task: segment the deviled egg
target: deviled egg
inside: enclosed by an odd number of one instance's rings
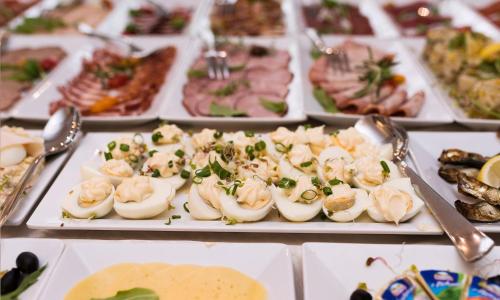
[[[388,160],[392,160],[393,149],[391,144],[377,145],[370,141],[368,137],[365,136],[353,127],[348,128],[343,130],[339,130],[336,134],[331,135],[331,139],[332,143],[342,148],[350,153],[355,159],[363,157],[368,155],[382,158]]]
[[[417,195],[413,187],[409,178],[400,178],[389,181],[374,189],[369,195],[369,203],[367,209],[368,214],[375,222],[393,222],[397,224],[404,222],[412,218],[423,208],[424,204],[423,200]]]
[[[302,175],[295,180],[288,178],[282,178],[278,184],[278,186],[271,186],[273,198],[279,211],[287,220],[298,222],[307,221],[315,217],[321,210],[324,196],[320,190],[313,184],[311,176]]]
[[[325,149],[321,152],[318,158],[317,173],[320,180],[324,182],[328,182],[332,180],[339,180],[346,183],[350,183],[352,179],[352,169],[350,165],[353,161],[352,156],[345,150],[337,146],[333,146]]]
[[[121,217],[132,219],[142,219],[151,218],[160,214],[168,208],[171,201],[175,195],[175,189],[169,184],[159,179],[145,176],[137,176],[124,179],[121,184],[117,186],[114,196],[114,209]]]
[[[218,183],[219,181],[218,177],[214,174],[207,173],[208,178],[199,176],[200,179],[194,181],[190,188],[188,199],[189,214],[194,218],[201,220],[214,220],[222,217],[220,210],[220,200],[224,191]]]
[[[352,182],[356,187],[371,191],[385,182],[393,180],[402,177],[400,170],[394,163],[388,160],[372,156],[367,156],[355,160],[353,164],[353,175]]]
[[[213,129],[204,128],[203,130],[198,133],[193,134],[191,138],[191,144],[195,151],[207,149],[210,149],[217,141],[223,137],[223,133]]]
[[[151,140],[153,144],[152,149],[156,150],[160,152],[171,152],[183,147],[184,137],[184,132],[180,128],[173,124],[164,124],[154,130],[151,135]]]
[[[142,159],[144,154],[147,149],[141,134],[136,134],[131,137],[127,136],[123,137],[110,141],[107,145],[107,151],[102,152],[103,160],[106,161],[111,159],[120,160],[124,160],[131,165],[134,166],[138,165]]]
[[[62,202],[62,210],[75,218],[85,219],[96,218],[100,218],[106,216],[113,208],[113,199],[115,191],[113,184],[106,177],[95,177],[84,181],[73,187]]]
[[[319,155],[323,150],[331,144],[331,142],[328,136],[324,134],[324,125],[322,126],[313,127],[307,126],[299,126],[295,132],[295,137],[294,144],[305,144],[310,146],[312,152],[316,155]]]
[[[322,208],[325,215],[330,219],[337,222],[347,222],[352,221],[359,217],[367,208],[369,201],[367,192],[361,189],[352,188],[347,184],[338,184],[331,187],[331,190],[326,197],[323,203],[323,207]]]
[[[233,181],[230,186],[226,187],[226,192],[221,194],[220,203],[221,209],[223,216],[228,218],[237,222],[251,222],[261,220],[269,213],[272,208],[274,203],[271,191],[267,183],[259,178],[250,177],[240,181]]]
[[[181,149],[172,148],[170,152],[154,152],[150,154],[153,155],[145,161],[142,168],[142,174],[148,176],[158,178],[171,185],[176,190],[183,186],[184,184],[190,176],[190,172],[184,168],[186,163],[185,152]]]
[[[266,152],[274,161],[278,162],[283,155],[291,150],[294,145],[295,139],[295,132],[291,131],[285,127],[278,127],[276,130],[268,134],[262,134],[261,139],[267,144]]]
[[[111,159],[107,160],[102,163],[100,159],[95,159],[89,161],[81,166],[80,170],[83,181],[95,177],[104,177],[109,179],[112,184],[116,186],[120,184],[123,179],[132,177],[134,174],[134,169],[125,160],[117,159]]]
[[[259,178],[264,181],[269,182],[274,182],[278,181],[280,176],[279,167],[273,160],[268,157],[260,157],[250,161],[244,162],[237,167],[238,178],[248,178],[255,177]]]
[[[283,177],[287,177],[295,179],[304,174],[312,175],[315,174],[317,167],[317,161],[309,146],[302,144],[297,144],[292,147],[290,151],[281,158],[279,163],[281,175]]]

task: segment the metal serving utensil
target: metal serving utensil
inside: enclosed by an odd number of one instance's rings
[[[393,147],[393,160],[398,166],[403,173],[411,179],[412,183],[416,185],[426,204],[429,209],[453,243],[460,254],[465,261],[470,262],[478,260],[487,254],[494,247],[494,241],[476,228],[439,194],[416,173],[412,168],[408,167],[404,160],[409,150],[409,138],[405,129],[398,125],[393,123],[388,117],[377,115],[370,115],[362,118],[354,124],[356,129],[377,143],[392,143]]]
[[[44,128],[43,133],[44,144],[45,152],[35,158],[35,159],[27,169],[12,193],[8,196],[0,213],[0,227],[4,225],[11,213],[13,211],[22,195],[29,180],[36,170],[38,165],[47,157],[66,151],[77,139],[77,135],[81,127],[80,112],[72,106],[67,108],[61,108],[52,115]]]
[[[112,42],[124,45],[125,46],[129,49],[130,53],[134,53],[141,52],[144,50],[142,48],[136,45],[121,38],[99,33],[94,30],[91,26],[85,23],[81,22],[77,24],[77,27],[78,31],[83,34],[87,36],[97,38],[106,42]]]
[[[327,56],[329,63],[333,70],[343,74],[351,71],[349,58],[346,52],[330,47],[328,47],[322,38],[321,38],[316,29],[309,27],[305,29],[306,34],[316,48],[323,54]]]
[[[206,23],[198,33],[201,39],[203,40],[207,47],[207,50],[204,54],[206,60],[208,71],[208,75],[210,79],[222,80],[229,77],[229,68],[227,62],[227,55],[226,51],[217,51],[215,45],[215,36],[211,30],[207,19],[205,23]]]
[[[10,38],[10,34],[7,30],[3,29],[0,29],[0,53],[2,53],[6,52],[9,44]]]

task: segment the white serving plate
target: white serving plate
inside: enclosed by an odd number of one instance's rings
[[[268,232],[291,233],[334,233],[357,234],[394,234],[435,235],[442,234],[442,231],[428,210],[424,208],[417,216],[410,221],[399,225],[372,222],[366,214],[355,222],[345,223],[335,223],[328,220],[323,221],[318,217],[312,221],[300,223],[287,222],[279,218],[275,209],[263,221],[252,223],[237,224],[229,226],[222,221],[203,221],[192,219],[183,207],[188,198],[186,187],[178,191],[171,204],[176,207],[152,219],[142,220],[129,220],[121,218],[114,211],[104,219],[84,220],[62,218],[61,202],[70,189],[81,181],[79,173],[81,165],[90,159],[97,149],[102,149],[109,141],[121,136],[116,133],[88,133],[81,141],[80,145],[76,150],[27,223],[29,228],[44,229],[110,230],[179,231],[216,232]],[[172,219],[169,225],[165,224],[172,215],[180,215],[181,219]],[[150,134],[144,134],[145,141],[150,141]]]
[[[67,151],[66,153],[60,154],[46,161],[44,167],[30,190],[25,197],[20,200],[17,206],[13,211],[6,224],[7,225],[20,225],[24,220],[55,178],[56,174],[60,171],[63,165],[70,155]],[[34,135],[41,136],[43,131],[39,130],[29,130],[27,131]]]
[[[393,120],[405,126],[416,127],[430,126],[434,125],[452,123],[453,120],[445,106],[441,104],[432,86],[424,75],[419,64],[407,49],[404,44],[396,40],[386,40],[370,37],[357,37],[353,36],[349,39],[366,44],[378,49],[396,54],[396,60],[400,63],[394,67],[394,72],[406,76],[406,88],[410,96],[418,90],[424,90],[426,98],[421,110],[415,118],[399,117],[392,117]],[[309,71],[313,63],[310,52],[314,46],[306,37],[302,36],[300,40],[301,44],[302,72],[304,80],[303,88],[304,94],[305,109],[308,116],[324,122],[327,124],[346,125],[351,125],[364,115],[347,114],[341,113],[333,114],[325,111],[313,96],[313,86],[308,77]],[[332,46],[340,44],[347,38],[344,37],[328,36],[324,38],[327,45]]]
[[[482,33],[495,39],[500,39],[500,31],[495,26],[468,7],[459,1],[453,0],[442,0],[444,1],[431,0],[430,2],[435,3],[441,15],[447,17],[451,18],[451,25],[454,27],[470,27],[474,30]],[[377,15],[380,17],[379,21],[384,23],[389,22],[393,25],[392,26],[400,36],[402,35],[400,31],[399,26],[396,22],[394,22],[391,16],[385,12],[383,5],[392,2],[388,0],[378,0],[374,1],[371,1],[370,10],[377,11]],[[393,1],[396,5],[404,5],[417,1],[415,0],[400,0],[396,2]]]
[[[300,55],[298,45],[292,40],[285,38],[244,38],[245,44],[258,44],[268,46],[273,46],[279,49],[287,49],[292,57],[288,68],[293,74],[293,78],[289,85],[289,92],[286,98],[288,106],[288,111],[286,115],[282,117],[268,117],[260,118],[238,117],[213,117],[191,116],[182,103],[183,97],[183,87],[188,81],[187,73],[194,61],[200,54],[204,45],[200,39],[192,39],[186,52],[185,60],[182,63],[182,67],[178,69],[176,76],[175,83],[176,89],[171,89],[167,97],[168,101],[165,101],[160,113],[160,118],[169,121],[187,124],[212,125],[219,124],[252,124],[259,125],[266,124],[270,125],[288,123],[297,123],[306,119],[303,109],[302,94],[302,87],[299,57]]]
[[[393,38],[399,36],[399,33],[390,20],[387,19],[384,12],[379,9],[373,9],[373,5],[376,5],[370,0],[342,0],[341,3],[345,3],[353,5],[358,7],[362,15],[363,15],[368,19],[373,31],[374,35],[381,38]],[[320,0],[300,0],[295,2],[295,8],[297,16],[297,25],[298,29],[302,32],[306,28],[306,24],[302,9],[303,6],[314,4],[321,2]],[[339,34],[326,34],[322,36],[327,36],[334,35],[339,36]]]
[[[35,36],[17,35],[13,35],[9,38],[8,49],[15,49],[27,47],[31,47],[35,48],[49,46],[54,46],[61,47],[66,52],[66,56],[48,75],[33,86],[30,90],[26,91],[22,97],[7,111],[0,112],[0,120],[6,119],[10,117],[18,105],[33,91],[37,89],[45,83],[51,75],[58,70],[69,56],[81,46],[85,44],[85,39],[77,37],[68,37],[63,40],[60,38],[53,36]]]
[[[66,61],[41,84],[29,94],[26,98],[12,113],[13,117],[17,119],[40,122],[48,120],[49,116],[49,106],[50,102],[57,100],[61,97],[57,88],[65,84],[73,78],[78,75],[82,67],[81,63],[83,58],[91,58],[93,50],[104,46],[101,42],[94,40],[90,40],[86,45],[82,47],[67,58]],[[168,90],[175,87],[173,80],[174,75],[178,67],[179,61],[183,55],[182,53],[186,40],[181,37],[173,37],[168,39],[160,38],[152,38],[135,37],[126,39],[133,43],[139,45],[148,53],[158,48],[166,46],[173,46],[177,48],[177,56],[172,66],[166,76],[164,83],[153,100],[150,108],[141,115],[135,116],[115,116],[111,117],[99,116],[83,116],[83,123],[104,124],[117,123],[130,125],[143,123],[154,120],[158,117],[158,110],[164,100]]]
[[[146,241],[102,241],[89,240],[85,241],[73,241],[67,242],[66,250],[63,254],[40,299],[63,299],[65,294],[78,282],[88,276],[109,266],[121,263],[153,263],[182,264],[193,264],[207,266],[221,266],[235,269],[260,282],[267,290],[269,299],[295,299],[295,295],[291,254],[285,245],[264,243],[256,244],[185,242]]]
[[[348,299],[359,283],[365,282],[371,292],[375,293],[381,289],[399,274],[408,269],[411,265],[415,265],[420,269],[438,269],[469,273],[471,274],[478,271],[485,276],[494,276],[500,272],[500,267],[495,261],[500,255],[500,247],[495,247],[488,256],[475,263],[465,263],[453,246],[404,244],[400,245],[378,244],[306,243],[302,247],[303,255],[304,300]],[[369,267],[365,266],[368,257],[383,257],[397,274],[394,273],[380,261],[375,262]]]
[[[64,247],[64,243],[60,240],[52,239],[17,238],[16,238],[10,238],[6,239],[2,239],[0,243],[0,271],[9,270],[16,266],[15,260],[20,253],[27,251],[34,253],[39,259],[40,267],[47,264],[47,267],[40,276],[35,284],[30,287],[20,295],[19,300],[32,300],[38,298],[43,287],[47,282],[51,273],[56,269],[56,264],[59,259]]]
[[[435,190],[439,191],[442,196],[449,201],[452,206],[456,199],[467,199],[467,197],[457,192],[457,184],[450,184],[438,176],[437,172],[440,165],[438,158],[441,153],[444,149],[456,148],[489,156],[497,154],[500,149],[500,140],[494,132],[410,132],[410,145],[417,161],[416,164],[422,175]],[[500,223],[476,223],[477,227],[486,232],[500,232]]]
[[[109,17],[114,22],[106,22],[97,28],[101,32],[112,35],[121,35],[123,32],[130,19],[129,14],[129,10],[139,8],[148,2],[144,0],[121,0],[117,5]],[[181,34],[191,34],[196,26],[199,14],[201,13],[202,1],[196,0],[186,0],[160,1],[156,0],[155,2],[167,10],[177,7],[186,7],[191,9],[191,20],[188,25]],[[160,36],[165,37],[176,36],[174,35],[162,35],[154,34],[153,37]],[[133,36],[142,36],[140,35],[130,35]]]
[[[433,86],[436,93],[441,100],[445,105],[455,121],[472,129],[479,130],[496,130],[500,128],[500,120],[489,119],[471,118],[460,108],[455,99],[450,96],[447,87],[443,85],[427,65],[427,64],[422,57],[425,45],[425,39],[419,38],[414,39],[404,39],[404,43],[411,49],[415,58],[419,61],[426,78],[431,82],[431,86]]]

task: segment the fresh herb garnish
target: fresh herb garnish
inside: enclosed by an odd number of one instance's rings
[[[302,168],[306,168],[312,165],[314,163],[311,161],[306,161],[308,162],[304,162],[300,164],[301,169]]]
[[[257,142],[254,147],[256,151],[262,151],[266,149],[266,144],[265,142],[261,140],[262,141]]]
[[[107,161],[113,158],[112,154],[109,152],[104,152],[104,157],[106,161]]]
[[[162,133],[158,131],[158,132],[153,133],[152,137],[152,141],[155,143],[156,143],[163,137]]]
[[[274,101],[264,98],[260,98],[260,102],[263,107],[267,110],[278,114],[285,114],[288,108],[287,103],[283,101],[278,102]]]
[[[254,151],[254,147],[250,145],[247,145],[245,148],[245,152],[248,156],[250,160],[253,160],[255,158]]]
[[[465,48],[466,44],[466,36],[464,32],[460,32],[448,42],[448,49],[452,50],[461,49]]]
[[[189,78],[203,78],[208,77],[208,72],[206,70],[190,69],[187,74]]]
[[[21,82],[33,82],[43,77],[46,74],[38,61],[33,59],[29,59],[20,65],[14,65],[2,64],[0,69],[8,69],[14,71],[8,78],[8,79]]]
[[[209,108],[211,117],[212,116],[232,117],[239,116],[246,116],[246,113],[238,110],[233,109],[230,107],[222,105],[217,104],[213,102],[212,101]]]
[[[308,189],[301,193],[300,197],[304,200],[309,201],[313,200],[317,197],[318,193],[315,191],[311,189]]]
[[[342,184],[345,183],[341,180],[337,178],[335,178],[331,180],[328,182],[331,186],[340,185],[338,184]]]
[[[175,17],[171,19],[169,23],[174,29],[179,31],[183,29],[186,24],[186,21],[181,17]]]
[[[232,174],[221,166],[219,162],[215,158],[214,162],[210,162],[209,160],[209,165],[213,172],[222,180],[228,179]]]
[[[184,157],[185,153],[183,150],[179,149],[174,153],[174,154],[180,158]]]
[[[154,169],[152,174],[151,176],[156,178],[161,176],[161,174],[159,170],[158,169]]]
[[[24,277],[21,282],[19,286],[13,291],[7,294],[1,296],[1,300],[14,300],[18,299],[19,296],[31,286],[38,281],[39,276],[43,273],[47,266],[48,265],[45,265],[40,268],[32,273]]]
[[[186,179],[188,179],[189,178],[191,173],[188,171],[184,169],[183,169],[180,174],[181,178]]]
[[[51,32],[57,29],[66,27],[65,22],[61,19],[57,18],[47,17],[39,16],[41,17],[35,17],[25,18],[22,23],[16,26],[13,30],[15,33],[30,34],[41,31],[46,32]]]
[[[380,163],[382,167],[383,170],[382,173],[384,176],[385,177],[389,176],[390,172],[390,169],[388,165],[385,161],[381,160],[383,161],[380,161]]]
[[[124,152],[128,152],[130,150],[130,146],[127,144],[120,144],[119,149]]]
[[[322,56],[322,52],[317,49],[318,48],[313,47],[310,52],[310,56],[313,60],[317,60],[318,59]]]
[[[251,131],[244,131],[245,136],[248,137],[253,137],[255,136],[255,132]]]
[[[327,196],[332,194],[333,193],[331,188],[329,187],[323,187],[322,192],[323,190],[323,193]]]
[[[213,91],[212,94],[218,97],[225,97],[234,94],[238,88],[238,84],[236,82],[232,81],[233,82],[230,82],[226,85]]]
[[[157,150],[153,149],[154,150],[150,150],[148,153],[149,156],[151,157],[155,156],[153,155],[158,152]]]
[[[313,91],[313,95],[314,97],[319,103],[326,112],[335,113],[339,112],[335,104],[335,102],[326,92],[326,91],[318,87],[315,87]]]
[[[283,177],[278,183],[278,187],[282,188],[283,189],[289,189],[295,187],[297,183],[295,180],[285,177]]]
[[[275,146],[276,151],[280,152],[281,153],[287,153],[292,149],[293,145],[293,144],[286,146],[284,144],[280,143],[276,143]]]
[[[179,215],[172,215],[171,218],[171,219],[175,220],[173,219],[181,219],[181,216]]]
[[[203,168],[195,171],[195,176],[198,177],[209,177],[211,175],[210,166],[208,165]]]
[[[213,135],[214,138],[217,139],[221,138],[223,136],[223,132],[219,131],[216,131]]]
[[[117,142],[113,141],[109,143],[108,142],[107,148],[108,146],[109,151],[111,151],[116,147],[116,143]]]
[[[226,216],[226,220],[225,224],[228,225],[234,225],[238,223],[238,222],[235,218],[227,217]]]
[[[312,177],[311,180],[311,182],[314,186],[319,187],[321,186],[321,183],[318,177]]]
[[[373,58],[371,48],[367,48],[369,49],[369,59],[365,60],[362,65],[357,68],[364,74],[359,77],[360,81],[365,83],[364,87],[359,90],[353,94],[352,98],[360,98],[365,96],[374,92],[377,97],[380,95],[380,91],[383,85],[392,79],[394,75],[391,68],[397,64],[394,60],[392,55],[387,55],[376,62]]]
[[[184,210],[188,213],[190,213],[190,211],[188,207],[188,202],[184,202],[183,206]]]

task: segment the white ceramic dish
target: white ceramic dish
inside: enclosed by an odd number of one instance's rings
[[[143,0],[138,1],[134,0],[121,0],[117,5],[109,17],[114,22],[107,22],[99,26],[98,30],[104,33],[112,35],[121,35],[129,21],[129,10],[139,8],[143,5],[147,4],[147,1]],[[186,7],[191,9],[191,20],[188,25],[184,30],[182,34],[191,34],[194,30],[199,17],[198,17],[201,12],[200,8],[201,8],[204,2],[197,0],[176,0],[174,1],[154,1],[159,5],[165,8],[166,10],[177,7]],[[169,37],[173,35],[150,35],[154,37],[156,36]]]
[[[432,0],[431,2],[435,3],[439,11],[442,16],[451,18],[451,25],[455,27],[462,27],[466,26],[471,28],[476,31],[481,32],[495,39],[500,38],[500,31],[492,24],[475,12],[469,7],[459,1],[453,0],[448,0],[440,1]],[[390,15],[385,12],[383,5],[392,1],[387,0],[378,0],[374,1],[371,1],[370,10],[373,10],[379,17],[380,22],[385,24],[388,22],[392,25],[393,29],[401,36],[399,25],[394,22]],[[399,0],[396,5],[404,5],[417,1],[415,0]]]
[[[417,127],[430,126],[434,125],[452,123],[453,121],[448,111],[439,100],[432,86],[424,75],[418,63],[405,46],[400,42],[396,40],[385,40],[369,37],[352,37],[351,39],[358,42],[372,46],[372,47],[396,54],[396,61],[400,63],[394,67],[394,72],[406,76],[406,88],[410,96],[420,89],[425,92],[426,99],[419,114],[415,118],[397,117],[391,118],[397,122],[406,126]],[[304,94],[304,104],[307,115],[324,122],[328,124],[351,125],[355,123],[362,115],[338,113],[334,114],[325,111],[313,96],[313,86],[308,77],[309,71],[313,63],[310,53],[314,46],[305,36],[300,37],[302,65],[301,68],[304,80],[303,88]],[[327,45],[333,46],[341,43],[347,38],[328,36],[324,38]]]
[[[91,274],[112,265],[122,263],[145,263],[149,262],[175,264],[192,264],[208,266],[222,266],[235,269],[260,282],[267,290],[269,299],[295,299],[295,295],[291,255],[285,245],[279,244],[255,244],[184,242],[144,241],[89,241],[71,241],[67,243],[66,249],[43,292],[41,299],[63,299],[65,294],[78,282]]]
[[[385,17],[384,12],[379,9],[373,9],[373,6],[376,5],[372,0],[344,0],[340,2],[358,6],[361,13],[363,15],[368,19],[372,28],[374,35],[381,38],[393,38],[398,36],[399,34],[397,30],[392,23]],[[303,5],[308,5],[315,4],[322,1],[316,0],[301,0],[295,2],[295,10],[298,18],[297,21],[297,26],[301,32],[306,28],[306,24],[302,9]],[[323,36],[328,36],[333,34],[327,34]]]
[[[404,43],[411,49],[415,58],[419,61],[426,78],[431,82],[431,86],[433,86],[436,93],[441,100],[445,105],[455,121],[473,129],[480,130],[497,130],[500,126],[500,120],[473,118],[468,117],[466,113],[459,107],[455,99],[450,96],[447,89],[438,79],[427,65],[427,64],[422,57],[425,45],[425,39],[404,39]]]
[[[437,174],[440,164],[437,159],[444,149],[455,148],[478,153],[488,156],[494,155],[498,153],[500,148],[500,141],[494,132],[410,132],[410,138],[412,150],[416,157],[418,169],[422,172],[423,177],[453,205],[455,199],[466,199],[467,197],[457,192],[457,184],[450,184],[440,178]],[[477,223],[477,227],[486,232],[500,232],[500,223],[495,223],[487,224]],[[433,158],[432,160],[426,158],[428,157]]]
[[[99,41],[91,40],[91,42],[82,47],[67,58],[65,62],[56,70],[46,80],[30,93],[22,103],[12,111],[12,116],[18,119],[41,122],[49,119],[49,104],[53,101],[58,100],[61,96],[57,88],[65,84],[79,73],[82,67],[82,59],[91,57],[93,50],[103,46]],[[137,116],[115,116],[111,117],[97,116],[87,116],[82,118],[84,123],[102,124],[117,123],[130,125],[148,122],[157,118],[159,108],[167,98],[165,96],[168,90],[176,86],[173,81],[174,74],[177,72],[177,66],[183,55],[182,53],[186,40],[181,37],[173,37],[168,39],[160,38],[149,38],[135,37],[128,40],[142,47],[147,53],[161,47],[169,46],[173,46],[177,48],[177,56],[174,63],[167,74],[163,85],[158,92],[149,109],[142,114]]]
[[[60,62],[58,66],[44,78],[33,86],[31,89],[24,93],[22,97],[9,109],[5,111],[0,111],[0,120],[9,118],[13,112],[28,95],[33,91],[44,85],[47,80],[49,80],[50,76],[60,68],[68,57],[81,46],[85,44],[85,39],[78,37],[68,37],[63,40],[60,38],[53,36],[36,36],[14,35],[9,38],[8,49],[15,49],[29,47],[38,48],[36,47],[54,46],[61,47],[66,52],[66,56],[64,60]]]
[[[51,274],[55,268],[58,260],[64,248],[64,244],[61,240],[51,239],[16,238],[9,239],[2,239],[0,243],[0,270],[9,270],[14,267],[17,256],[21,253],[27,251],[34,253],[39,259],[40,267],[47,264],[47,267],[40,276],[37,282],[20,295],[19,300],[29,300],[38,299],[43,287],[47,282]]]
[[[474,264],[465,263],[456,251],[453,246],[429,245],[419,245],[357,244],[323,243],[305,243],[302,248],[303,258],[304,300],[349,299],[350,294],[355,290],[360,282],[365,282],[370,290],[375,292],[382,288],[397,275],[380,262],[374,262],[370,267],[366,266],[367,257],[383,257],[397,273],[404,271],[414,264],[421,269],[438,269],[472,273],[477,270],[484,276],[494,276],[500,272],[500,266],[493,262],[500,256],[500,247],[495,247],[490,254]]]
[[[69,153],[63,153],[46,161],[45,165],[31,189],[25,197],[19,201],[19,205],[15,208],[6,224],[7,225],[20,225],[25,219],[35,205],[50,185],[58,173],[69,156]],[[30,133],[41,136],[42,132],[39,130],[29,130]]]
[[[205,125],[224,124],[273,124],[294,123],[306,120],[303,110],[302,93],[302,75],[300,71],[300,54],[297,44],[292,40],[285,38],[244,38],[245,44],[258,44],[268,46],[273,46],[279,49],[288,49],[291,56],[291,61],[289,65],[289,69],[293,74],[293,78],[289,86],[289,92],[286,98],[288,106],[288,111],[285,116],[277,118],[271,118],[267,117],[263,118],[233,117],[213,117],[191,116],[182,104],[183,96],[183,87],[188,81],[187,72],[195,60],[200,55],[203,46],[201,40],[197,39],[191,40],[185,59],[182,63],[182,67],[178,70],[175,82],[176,89],[171,89],[163,106],[160,113],[160,118],[168,121],[172,121],[180,123]]]
[[[364,215],[355,222],[347,223],[335,223],[327,220],[323,221],[318,217],[310,222],[298,223],[288,222],[280,219],[275,209],[261,222],[227,225],[222,221],[201,221],[192,219],[183,206],[187,199],[188,185],[178,191],[172,203],[175,208],[165,212],[155,218],[146,220],[129,220],[121,218],[114,212],[102,219],[86,220],[67,219],[62,217],[61,202],[70,189],[80,181],[79,171],[82,164],[90,159],[97,149],[102,149],[107,143],[120,135],[116,133],[88,133],[82,140],[76,150],[27,223],[29,228],[45,229],[111,230],[181,231],[216,232],[272,232],[295,233],[334,233],[357,234],[399,234],[432,235],[442,234],[441,230],[427,209],[423,209],[417,216],[410,221],[399,225],[392,224],[376,223],[370,220],[368,216]],[[181,218],[168,221],[172,215],[182,216]],[[149,140],[149,135],[144,134],[145,140]]]

